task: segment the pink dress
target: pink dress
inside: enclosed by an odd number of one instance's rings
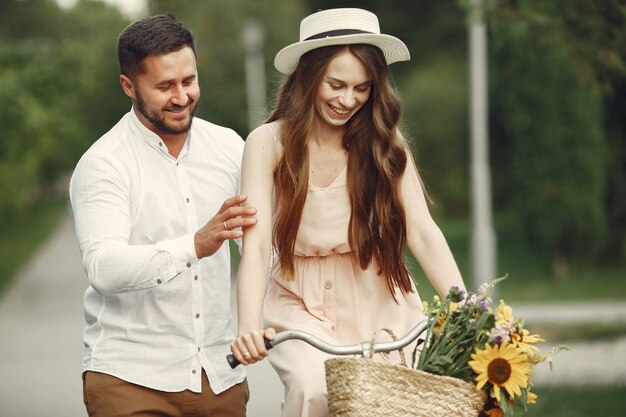
[[[264,307],[264,324],[277,330],[296,329],[308,332],[329,343],[344,345],[370,340],[376,330],[384,327],[392,329],[396,336],[401,337],[423,319],[421,300],[416,292],[403,296],[400,291],[396,291],[397,304],[390,296],[383,280],[377,273],[377,266],[373,264],[363,271],[353,259],[348,239],[348,226],[351,214],[345,167],[330,186],[321,189],[310,183],[295,247],[295,281],[283,280],[279,271],[270,277]],[[269,359],[285,387],[285,399],[283,407],[283,416],[321,417],[328,415],[324,363],[330,356],[301,341],[288,341],[277,346],[270,352]],[[400,362],[397,353],[387,359],[394,363]],[[407,348],[405,352],[410,365],[412,349]],[[381,335],[380,340],[390,340]]]

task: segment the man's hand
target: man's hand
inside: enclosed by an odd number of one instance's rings
[[[221,246],[225,240],[239,238],[243,236],[243,232],[242,228],[253,226],[257,221],[255,216],[256,208],[241,206],[246,200],[246,196],[240,195],[227,199],[223,204],[216,215],[200,229],[196,233],[194,238],[196,254],[199,259],[213,255]]]

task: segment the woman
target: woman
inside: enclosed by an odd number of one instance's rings
[[[257,224],[245,231],[242,258],[238,273],[239,335],[231,347],[235,357],[245,365],[257,362],[268,354],[262,338],[272,339],[276,330],[301,329],[334,344],[351,344],[370,339],[377,328],[387,327],[400,337],[423,318],[420,299],[403,260],[404,249],[407,245],[439,293],[445,296],[452,285],[464,288],[461,276],[445,240],[429,213],[423,189],[409,149],[398,129],[400,106],[388,79],[388,64],[410,58],[406,46],[396,38],[380,33],[376,16],[361,9],[331,9],[313,14],[301,22],[300,41],[281,50],[274,61],[277,69],[288,76],[279,92],[276,108],[267,123],[253,131],[246,141],[242,169],[242,193],[248,196],[247,204],[257,208]],[[330,356],[300,342],[288,342],[276,347],[268,358],[285,386],[284,416],[324,416],[328,414],[323,362]],[[266,272],[269,266],[269,280],[266,293]]]

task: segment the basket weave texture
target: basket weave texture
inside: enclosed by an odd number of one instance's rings
[[[477,392],[474,384],[455,378],[431,374],[405,366],[379,362],[365,358],[332,358],[325,362],[326,377],[330,417],[373,417],[385,416],[402,417],[406,416],[415,417],[477,417],[484,405],[486,397],[484,391]]]

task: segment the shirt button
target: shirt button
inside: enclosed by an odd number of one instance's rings
[[[189,262],[186,264],[187,268],[190,268],[191,267],[191,263]]]
[[[199,347],[197,347],[197,351],[200,352],[201,350],[201,348]]]
[[[200,314],[196,314],[195,317],[198,318],[200,317]]]
[[[333,288],[333,283],[330,281],[326,281],[325,284],[325,289],[329,290]]]
[[[190,199],[188,198],[186,198],[186,202],[189,203],[190,201]]]
[[[192,374],[196,374],[196,370],[194,370],[196,369],[192,370]]]
[[[159,142],[159,146],[163,146],[162,142]]]
[[[157,284],[161,284],[162,283],[161,279],[157,279]]]
[[[196,276],[198,275],[194,276],[194,280],[198,280],[198,276]]]

